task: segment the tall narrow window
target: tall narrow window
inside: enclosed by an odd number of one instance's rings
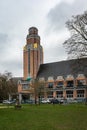
[[[28,74],[30,74],[30,49],[28,49]]]
[[[53,88],[53,83],[49,83],[48,86],[48,88]]]

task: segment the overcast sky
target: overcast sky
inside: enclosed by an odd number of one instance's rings
[[[23,46],[25,45],[26,41],[26,37],[28,33],[28,29],[32,26],[34,26],[38,28],[38,32],[41,38],[41,45],[43,46],[44,52],[44,63],[53,62],[59,61],[67,59],[67,55],[63,46],[63,42],[67,39],[68,39],[70,34],[69,33],[65,25],[65,22],[69,19],[70,19],[72,15],[80,14],[87,10],[87,0],[0,0],[0,73],[4,73],[4,71],[7,71],[12,72],[13,76],[23,76]]]

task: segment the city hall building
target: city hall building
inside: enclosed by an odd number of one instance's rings
[[[34,97],[34,89],[32,86],[32,82],[30,81],[34,80],[33,81],[37,79],[40,83],[44,84],[44,90],[45,90],[41,96],[43,97],[41,98],[46,98],[69,99],[85,99],[87,96],[87,58],[75,59],[63,61],[56,62],[43,64],[43,48],[41,45],[40,41],[40,37],[38,34],[38,29],[35,27],[30,27],[29,30],[28,34],[26,38],[26,44],[23,49],[23,79],[18,82],[18,91],[20,99],[20,100],[28,98],[31,99]]]

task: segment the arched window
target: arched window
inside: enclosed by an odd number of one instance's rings
[[[74,79],[73,75],[67,75],[66,81],[67,85],[67,87],[74,87]]]
[[[77,82],[77,86],[82,86],[86,85],[86,80],[84,79],[78,79]]]
[[[84,74],[78,74],[77,79],[77,86],[82,86],[86,85],[86,81],[85,76]]]

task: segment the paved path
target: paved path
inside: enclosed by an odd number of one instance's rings
[[[13,108],[13,106],[0,106],[0,110],[2,108]]]

